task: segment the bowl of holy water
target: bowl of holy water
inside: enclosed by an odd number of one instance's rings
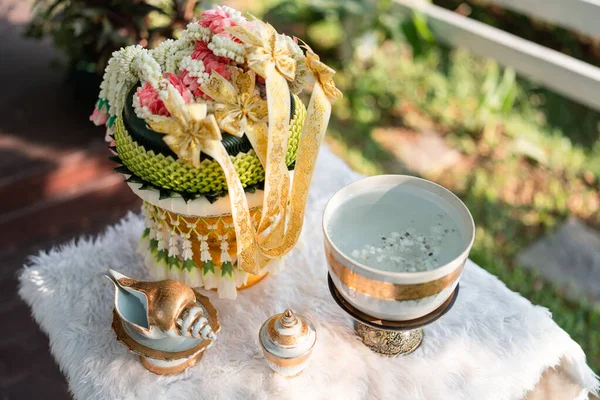
[[[332,197],[325,208],[323,222],[326,254],[330,276],[339,294],[356,309],[370,316],[389,321],[405,321],[417,319],[432,313],[448,300],[457,286],[474,239],[475,229],[471,214],[461,200],[448,190],[434,183],[415,177],[399,175],[381,175],[362,179],[343,188]]]

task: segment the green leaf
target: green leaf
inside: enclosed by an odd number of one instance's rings
[[[178,257],[176,256],[169,256],[168,259],[168,265],[169,269],[177,268],[175,269],[181,269],[181,263]]]
[[[137,183],[141,184],[145,183],[145,181],[137,176],[135,175],[130,175],[129,178],[126,179],[125,182],[130,183]]]
[[[162,264],[166,264],[168,259],[168,254],[166,250],[159,250],[157,253],[156,257],[157,263]]]
[[[149,248],[152,253],[156,255],[156,254],[158,250],[158,241],[155,239],[151,239],[150,242]]]
[[[208,260],[203,263],[203,274],[206,275],[209,273],[215,274],[215,265],[212,260]]]
[[[223,263],[221,267],[221,277],[226,277],[224,276],[229,275],[229,278],[233,279],[233,266],[231,262],[227,261]]]
[[[150,234],[150,228],[147,227],[143,232],[141,239],[143,240],[144,239],[148,238]]]
[[[427,24],[426,16],[419,12],[414,11],[412,19],[413,23],[417,32],[420,37],[428,42],[432,43],[436,42],[433,34]]]
[[[181,192],[179,193],[186,203],[190,201],[195,199],[196,198],[195,194],[187,192]]]
[[[167,199],[173,196],[174,192],[172,190],[161,188],[159,191],[159,198],[160,200]]]
[[[125,174],[131,174],[131,172],[127,167],[123,166],[119,166],[119,167],[114,168],[114,171],[118,173]]]
[[[193,271],[192,270],[197,268],[197,264],[195,263],[193,259],[188,259],[183,261],[183,269],[188,271],[189,272]]]

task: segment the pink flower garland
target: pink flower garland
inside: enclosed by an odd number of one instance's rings
[[[155,115],[170,116],[170,115],[163,102],[159,98],[158,92],[147,82],[140,88],[138,88],[136,93],[142,107],[147,107],[150,112]],[[163,77],[167,79],[178,91],[182,96],[185,102],[188,103],[192,100],[192,95],[180,78],[171,73],[164,73]]]
[[[197,41],[194,50],[191,55],[191,59],[202,61],[204,65],[205,72],[210,74],[213,70],[229,80],[231,76],[231,72],[229,69],[230,60],[224,57],[216,56],[208,47],[207,43],[202,41]],[[189,71],[183,69],[178,76],[181,81],[192,93],[196,97],[205,97],[204,93],[200,89],[197,77],[189,76]]]
[[[229,14],[225,10],[217,8],[204,11],[202,15],[202,19],[198,22],[200,25],[209,29],[215,34],[223,33],[226,27],[232,26],[236,26],[235,22],[231,18]]]

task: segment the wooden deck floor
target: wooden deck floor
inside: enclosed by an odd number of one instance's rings
[[[131,210],[139,209],[140,202],[126,187],[121,176],[113,172],[113,163],[108,160],[109,152],[103,140],[103,129],[94,127],[86,118],[92,110],[89,103],[74,96],[71,88],[66,86],[61,71],[50,68],[50,60],[57,55],[48,43],[41,43],[22,38],[23,23],[29,18],[29,2],[14,0],[0,0],[0,155],[0,319],[4,328],[0,333],[0,399],[69,399],[67,384],[49,352],[48,339],[31,318],[29,308],[18,298],[16,274],[29,255],[85,234],[96,234]]]

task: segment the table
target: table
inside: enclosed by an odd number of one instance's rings
[[[282,399],[342,398],[347,399],[499,399],[583,399],[599,382],[586,364],[583,350],[554,323],[548,310],[534,305],[509,289],[495,277],[469,261],[462,277],[460,295],[452,310],[433,325],[426,327],[423,344],[409,356],[397,358],[380,357],[370,352],[354,334],[352,321],[331,299],[327,287],[321,228],[321,214],[328,199],[337,189],[361,177],[325,148],[321,151],[309,199],[302,242],[286,257],[283,271],[240,293],[236,301],[218,299],[215,292],[206,292],[219,312],[222,330],[216,343],[204,356],[199,364],[176,376],[157,376],[145,370],[134,355],[116,341],[110,327],[113,293],[111,285],[102,275],[110,267],[137,279],[148,278],[136,250],[143,227],[141,216],[131,214],[97,238],[82,239],[34,257],[20,275],[20,295],[31,307],[33,316],[50,338],[51,351],[68,380],[71,391],[76,399],[260,399],[268,397]],[[288,307],[311,318],[318,332],[318,340],[309,367],[299,377],[288,379],[273,374],[264,362],[257,338],[259,327],[267,317]]]

